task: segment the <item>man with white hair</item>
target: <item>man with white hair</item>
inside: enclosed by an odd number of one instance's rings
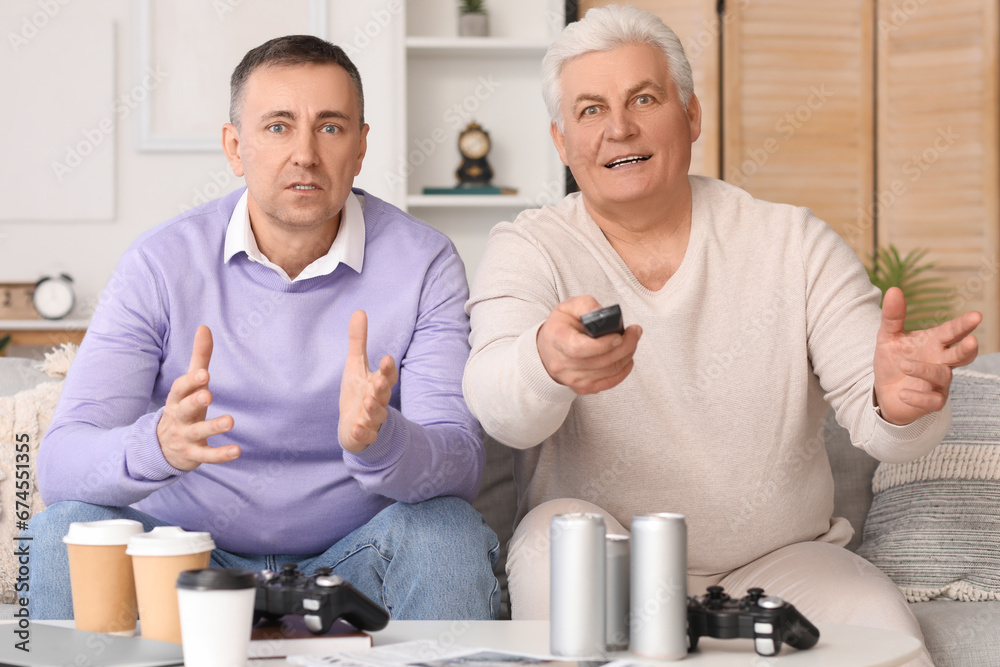
[[[463,378],[466,400],[489,434],[514,449],[519,502],[508,567],[513,618],[548,617],[548,533],[551,516],[571,510],[603,513],[609,533],[625,533],[635,514],[669,511],[686,515],[689,534],[688,587],[692,595],[719,584],[738,596],[754,585],[790,601],[811,621],[887,627],[920,637],[919,626],[889,578],[844,547],[854,531],[846,520],[833,517],[833,482],[821,435],[830,404],[857,445],[884,462],[921,457],[939,442],[949,426],[951,368],[969,363],[976,357],[979,313],[968,313],[929,331],[904,332],[905,300],[899,289],[889,290],[880,315],[880,295],[847,243],[807,209],[763,202],[722,181],[688,175],[692,142],[700,135],[701,110],[683,50],[675,34],[653,15],[629,6],[595,9],[563,31],[544,58],[544,82],[553,142],[582,191],[493,229],[466,308],[472,320],[472,352]],[[619,303],[627,326],[623,332],[591,339],[579,321],[582,314]]]

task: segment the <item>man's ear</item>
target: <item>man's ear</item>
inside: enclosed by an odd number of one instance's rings
[[[563,164],[568,166],[568,163],[565,150],[565,136],[558,128],[555,122],[551,122],[550,125],[550,132],[553,142]]]
[[[359,152],[357,159],[355,172],[354,175],[358,176],[362,168],[363,160],[366,154],[367,148],[367,137],[370,127],[367,123],[362,125],[360,133]]]
[[[228,161],[234,174],[238,177],[244,176],[240,151],[240,144],[239,133],[236,127],[231,123],[226,123],[222,129],[222,145]]]
[[[701,130],[702,107],[696,94],[692,93],[691,97],[688,103],[687,110],[691,135],[692,144],[699,138]]]

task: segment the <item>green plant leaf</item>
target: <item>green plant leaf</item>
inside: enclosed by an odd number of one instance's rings
[[[933,273],[934,263],[925,261],[928,249],[914,249],[903,256],[894,245],[876,249],[874,256],[870,256],[867,271],[872,284],[879,288],[883,296],[890,287],[899,287],[906,297],[907,311],[905,327],[908,331],[933,327],[951,318],[952,292],[944,277]]]
[[[459,11],[463,14],[481,14],[486,13],[485,0],[459,0]]]

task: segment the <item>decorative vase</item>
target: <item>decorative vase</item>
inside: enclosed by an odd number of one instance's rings
[[[488,18],[487,14],[481,13],[467,13],[459,15],[459,36],[484,37],[488,35]]]

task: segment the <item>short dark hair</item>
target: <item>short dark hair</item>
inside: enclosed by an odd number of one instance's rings
[[[364,125],[364,99],[361,78],[358,70],[342,48],[318,37],[307,35],[289,35],[272,39],[249,51],[232,73],[231,81],[230,121],[238,128],[240,124],[245,83],[252,72],[262,67],[289,66],[308,64],[334,64],[344,69],[352,80],[356,90],[360,112],[360,124]]]

